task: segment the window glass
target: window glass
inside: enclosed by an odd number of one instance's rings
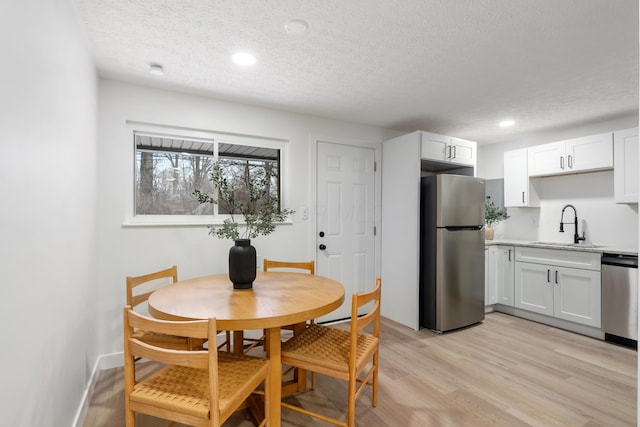
[[[237,205],[242,204],[246,205],[255,204],[259,208],[264,201],[264,197],[276,198],[280,201],[280,190],[279,150],[268,148],[230,144],[220,144],[218,161],[221,167],[221,172],[234,192],[234,199],[237,203],[235,207],[222,200],[218,205],[218,214],[240,213]],[[251,195],[251,190],[247,186],[247,181],[264,181],[267,194]]]
[[[208,192],[212,191],[211,183],[208,177],[214,160],[213,143],[211,142],[150,135],[135,134],[136,149],[135,172],[135,215],[176,215],[213,214],[211,206],[200,205],[191,193],[197,188]]]
[[[134,132],[135,152],[135,181],[134,186],[135,216],[172,216],[225,215],[239,212],[237,208],[227,203],[213,204],[199,204],[193,193],[196,189],[215,197],[210,175],[216,160],[220,166],[221,172],[234,192],[235,198],[240,203],[255,203],[258,207],[265,202],[252,195],[246,184],[246,178],[265,180],[268,192],[260,196],[276,198],[281,202],[281,150],[273,147],[273,143],[261,146],[255,142],[247,144],[220,141],[213,139],[186,138],[158,134]]]

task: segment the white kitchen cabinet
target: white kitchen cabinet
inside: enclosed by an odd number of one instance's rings
[[[501,245],[492,245],[485,248],[485,305],[503,304],[509,306],[514,306],[514,275],[515,255],[513,246]]]
[[[528,148],[528,176],[543,176],[611,169],[613,165],[613,139],[611,131],[606,133],[546,144],[535,146]]]
[[[613,168],[613,136],[611,132],[604,133],[565,141],[565,146],[567,165],[567,172],[593,171]]]
[[[497,283],[494,278],[494,274],[491,273],[495,261],[492,256],[492,252],[493,246],[489,247],[485,246],[485,306],[493,305],[498,302],[498,288]]]
[[[515,279],[515,307],[521,309],[546,315],[598,328],[601,326],[601,286],[599,254],[574,251],[554,250],[535,248],[516,248]]]
[[[563,173],[565,165],[564,164],[564,159],[565,151],[564,142],[556,142],[530,147],[527,149],[528,159],[528,176],[541,176],[558,174]]]
[[[476,152],[477,148],[476,142],[422,131],[420,132],[421,138],[421,157],[422,159],[455,164],[455,165],[476,166],[477,158]]]
[[[550,278],[552,273],[551,268],[547,265],[519,262],[515,262],[515,297],[514,306],[526,310],[551,316],[554,316],[554,289]]]
[[[601,327],[601,275],[600,271],[585,270],[562,267],[555,267],[554,276],[554,316],[563,319],[599,328]]]
[[[528,169],[528,150],[526,148],[517,150],[507,151],[503,153],[504,191],[504,207],[536,207],[540,205],[539,197],[538,182],[535,178],[529,178]]]
[[[491,271],[492,279],[495,282],[497,290],[497,303],[509,306],[514,306],[514,283],[515,251],[513,246],[498,245],[490,247],[490,258],[492,262],[492,267]]]
[[[633,128],[614,132],[614,198],[616,203],[638,203],[639,183],[639,160],[638,137],[638,128]]]
[[[449,157],[449,151],[451,139],[449,136],[440,135],[427,132],[420,132],[421,150],[421,158],[439,161],[448,161]]]

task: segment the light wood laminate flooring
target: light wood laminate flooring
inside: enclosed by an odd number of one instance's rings
[[[438,336],[427,330],[414,331],[387,319],[382,319],[380,365],[380,387],[377,407],[372,409],[369,390],[364,391],[357,401],[357,425],[370,427],[381,426],[422,427],[431,426],[589,426],[635,426],[637,407],[637,354],[634,350],[500,313],[489,313],[482,324]],[[84,423],[85,427],[124,427],[123,371],[121,367],[100,372]],[[287,397],[288,401],[338,417],[346,413],[346,383],[318,375],[316,390]],[[328,424],[283,408],[282,426],[324,426]],[[247,409],[235,414],[225,425],[231,427],[255,426]],[[166,421],[138,415],[138,427],[166,426]]]

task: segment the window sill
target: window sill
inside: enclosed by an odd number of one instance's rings
[[[191,226],[202,227],[200,226],[218,225],[222,225],[225,218],[219,219],[214,219],[213,217],[195,218],[191,216],[181,216],[177,215],[168,217],[166,216],[146,215],[142,215],[127,219],[122,223],[122,227],[126,228],[145,227],[158,227]],[[293,223],[290,218],[283,222],[276,223],[276,225],[290,225]],[[239,222],[238,224],[242,226],[245,223]]]

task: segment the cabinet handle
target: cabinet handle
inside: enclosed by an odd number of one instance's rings
[[[568,155],[568,167],[570,168],[574,167],[572,165],[572,156],[570,155]]]
[[[560,167],[563,171],[564,169],[564,157],[561,156],[560,159]]]
[[[525,201],[525,193],[523,190],[522,195],[522,202],[524,205]]]
[[[550,271],[548,268],[547,273],[547,282],[550,283]]]
[[[456,157],[456,146],[452,146],[452,159],[455,159]]]
[[[508,251],[508,261],[511,261],[511,254],[512,250],[510,248]]]
[[[555,283],[558,284],[558,272],[556,269],[555,274]]]
[[[452,147],[453,146],[449,145],[447,146],[446,146],[445,150],[449,149],[448,150],[448,153],[447,158],[450,159],[451,159]]]

